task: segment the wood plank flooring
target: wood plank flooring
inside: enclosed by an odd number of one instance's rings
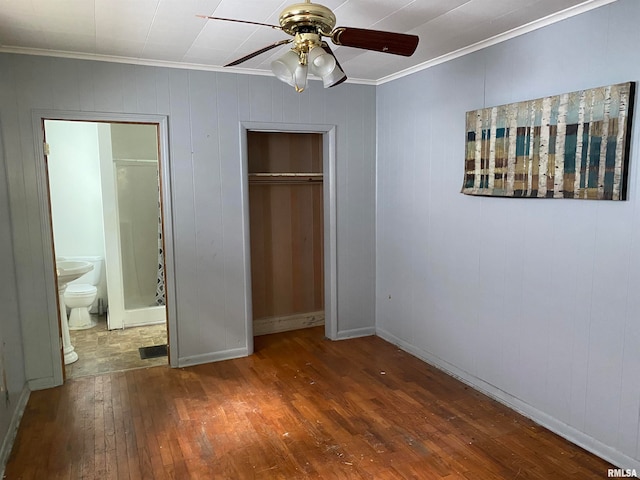
[[[603,479],[612,466],[377,337],[332,342],[324,339],[322,327],[255,338],[256,353],[251,357],[181,369],[162,366],[70,380],[62,387],[32,393],[6,471],[6,479],[304,479],[455,479],[478,480],[507,479]]]

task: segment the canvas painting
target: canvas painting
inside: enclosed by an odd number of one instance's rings
[[[462,193],[485,196],[625,200],[635,83],[628,82],[619,84],[471,111],[466,113],[466,149],[465,174]]]

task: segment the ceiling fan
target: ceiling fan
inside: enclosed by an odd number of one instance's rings
[[[294,87],[297,92],[301,92],[307,87],[307,76],[309,72],[321,77],[325,88],[333,87],[345,81],[347,77],[330,47],[323,37],[329,38],[335,45],[344,46],[404,56],[411,56],[417,48],[419,37],[415,35],[349,27],[336,27],[336,17],[330,9],[322,5],[307,0],[303,3],[293,4],[283,10],[279,17],[279,26],[256,22],[203,15],[197,15],[201,18],[265,26],[283,31],[293,37],[276,42],[229,63],[225,67],[235,66],[282,45],[293,43],[293,47],[280,58],[271,63],[271,67],[276,77]]]

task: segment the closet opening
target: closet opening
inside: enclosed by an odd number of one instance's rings
[[[247,159],[251,272],[251,297],[253,317],[253,332],[254,336],[325,325],[325,191],[323,165],[323,133],[304,133],[247,131]]]

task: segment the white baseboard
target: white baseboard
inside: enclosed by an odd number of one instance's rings
[[[166,326],[166,320],[161,320],[146,322],[141,322],[125,323],[123,327],[124,329],[131,328],[146,326],[158,325],[165,324]]]
[[[272,317],[253,320],[253,334],[256,336],[282,332],[324,325],[325,321],[324,311],[318,311],[278,317]]]
[[[350,330],[338,331],[335,340],[343,340],[353,338],[363,337],[376,335],[376,331],[375,327],[367,327],[363,328],[355,329]]]
[[[481,392],[550,430],[560,436],[611,463],[623,469],[634,469],[640,472],[640,461],[618,451],[611,447],[538,409],[486,382],[456,367],[428,352],[412,345],[405,341],[382,329],[377,329],[376,334],[380,337],[425,362]],[[608,473],[603,472],[603,478]]]
[[[249,355],[247,347],[242,347],[244,348],[233,349],[217,352],[180,358],[178,360],[178,367],[184,367],[210,363],[237,358],[245,357]]]
[[[40,378],[36,379],[28,380],[28,386],[30,391],[34,391],[52,388],[62,385],[60,383],[56,383],[53,377],[46,377],[44,378]]]
[[[27,385],[25,385],[18,399],[18,401],[7,432],[0,448],[0,478],[4,478],[5,468],[14,443],[20,422],[23,415],[30,395],[30,391]]]

